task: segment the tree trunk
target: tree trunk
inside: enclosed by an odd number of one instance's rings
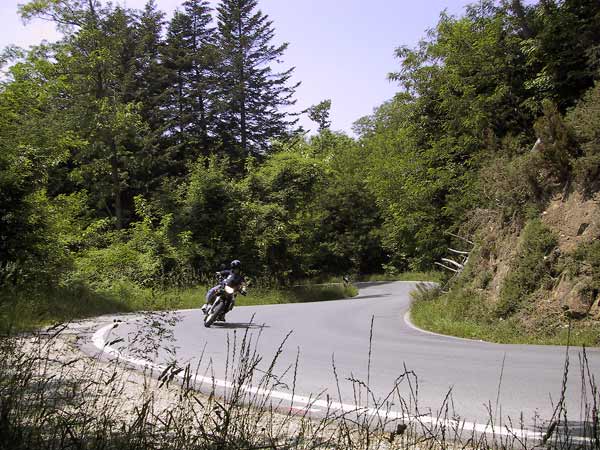
[[[110,160],[111,166],[111,171],[112,187],[114,203],[114,208],[117,224],[116,222],[117,229],[122,229],[123,225],[123,216],[122,199],[121,182],[120,178],[119,173],[118,161],[116,151],[116,145],[113,139],[111,145],[111,156]]]
[[[240,121],[241,143],[243,155],[244,159],[247,155],[247,151],[248,145],[247,141],[246,114],[246,107],[245,74],[244,66],[246,61],[245,58],[245,50],[242,46],[240,41],[240,78],[239,82],[240,86]],[[238,36],[240,40],[243,35],[243,31],[241,17],[238,23]]]

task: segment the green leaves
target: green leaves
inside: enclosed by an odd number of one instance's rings
[[[294,103],[293,69],[278,70],[287,44],[274,44],[275,24],[259,10],[257,0],[221,0],[214,22],[209,1],[186,0],[167,25],[153,1],[141,12],[93,0],[32,0],[20,8],[24,18],[42,17],[56,22],[65,34],[59,43],[42,45],[27,52],[8,48],[0,62],[16,61],[0,88],[0,244],[4,260],[23,262],[46,258],[62,268],[99,286],[115,272],[142,285],[160,284],[169,276],[211,272],[224,261],[240,257],[252,274],[273,274],[283,282],[320,273],[373,272],[381,270],[427,269],[447,251],[448,231],[457,232],[477,208],[492,209],[508,220],[527,218],[542,205],[558,180],[563,186],[574,174],[591,189],[598,178],[597,88],[564,120],[562,114],[598,76],[597,35],[598,6],[594,2],[552,1],[531,5],[485,1],[469,8],[461,18],[444,14],[416,48],[398,47],[399,68],[388,77],[399,83],[399,93],[355,124],[357,139],[329,130],[329,99],[306,110],[319,132],[309,137],[293,134],[296,118],[284,109]],[[543,151],[528,152],[538,136],[544,144]]]
[[[310,119],[318,124],[319,127],[318,130],[321,133],[326,129],[330,128],[331,122],[329,119],[330,110],[331,106],[331,100],[327,99],[322,101],[319,103],[310,107],[307,112]]]
[[[583,152],[583,156],[573,163],[574,167],[575,177],[585,190],[590,191],[597,187],[600,179],[600,84],[596,83],[596,85],[587,92],[575,108],[567,115],[566,120],[567,124],[573,132]]]
[[[529,295],[540,287],[543,280],[551,275],[551,266],[553,259],[548,257],[558,242],[558,237],[537,219],[528,223],[523,231],[522,241],[520,243],[517,255],[503,284],[500,293],[500,298],[496,308],[496,315],[506,318],[519,310],[527,300]]]

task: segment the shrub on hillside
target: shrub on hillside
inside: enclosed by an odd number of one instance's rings
[[[582,245],[578,247],[574,254],[575,267],[570,275],[580,277],[583,281],[581,294],[588,298],[591,303],[600,295],[600,241],[594,241]]]
[[[593,88],[589,90],[578,104],[566,117],[567,122],[574,131],[577,140],[581,146],[584,155],[574,163],[574,172],[576,180],[587,189],[593,188],[597,189],[600,176],[600,84],[596,84]]]
[[[551,254],[558,242],[555,233],[544,225],[538,218],[528,222],[524,230],[517,255],[511,265],[511,269],[502,286],[499,300],[496,306],[496,315],[500,317],[507,317],[518,311],[528,297],[543,284],[544,280],[551,276],[553,260]]]
[[[495,159],[482,169],[480,176],[480,189],[483,199],[487,204],[486,206],[502,212],[504,218],[525,218],[531,208],[539,207],[546,197],[544,181],[544,173],[540,168],[542,164],[542,157],[537,153],[527,153],[514,158],[500,157]]]
[[[548,171],[552,178],[559,182],[564,182],[570,179],[573,161],[579,156],[579,147],[577,144],[573,130],[565,121],[559,112],[557,107],[550,101],[543,102],[543,116],[538,119],[534,126],[537,136],[540,141],[539,152],[542,158],[542,162],[544,166]],[[547,179],[546,183],[553,181],[552,179]]]
[[[74,277],[87,283],[96,288],[109,289],[123,282],[132,282],[139,286],[154,286],[162,282],[166,274],[177,265],[177,253],[168,236],[171,223],[171,215],[165,215],[159,221],[149,211],[143,198],[136,197],[136,211],[142,220],[132,223],[128,230],[105,231],[104,238],[96,241],[106,244],[89,247],[78,254],[75,263],[76,269]]]

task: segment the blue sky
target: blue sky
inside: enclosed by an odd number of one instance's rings
[[[398,88],[387,80],[387,73],[397,70],[398,62],[394,56],[394,49],[402,45],[414,46],[437,22],[440,12],[445,9],[452,15],[462,15],[465,6],[474,1],[460,0],[342,0],[258,0],[259,8],[274,22],[276,43],[288,42],[289,46],[283,58],[283,68],[296,67],[293,80],[303,82],[296,92],[296,110],[302,110],[325,99],[332,99],[331,117],[333,129],[351,133],[352,123],[361,117],[372,113],[373,109],[393,96]],[[35,21],[24,27],[17,13],[17,5],[27,0],[0,0],[0,49],[12,43],[24,47],[38,43],[43,39],[54,40],[59,36],[48,22]],[[157,6],[169,16],[184,0],[157,0]],[[119,0],[114,3],[142,9],[147,0]],[[303,116],[300,123],[306,128],[316,129],[316,125]],[[210,4],[217,5],[217,0],[210,0]]]

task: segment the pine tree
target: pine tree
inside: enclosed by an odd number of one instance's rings
[[[219,132],[224,150],[236,160],[251,155],[261,155],[269,151],[269,143],[272,139],[284,137],[297,120],[281,109],[295,103],[293,96],[297,85],[288,84],[294,68],[276,74],[270,64],[279,61],[287,47],[287,43],[277,46],[271,44],[274,34],[273,22],[257,8],[257,0],[223,0],[217,9],[218,13],[219,47],[221,54],[219,81],[219,99],[221,103],[219,123]]]
[[[157,9],[155,0],[149,0],[135,24],[136,46],[135,73],[135,99],[139,105],[139,112],[143,121],[147,126],[147,131],[142,138],[141,144],[136,155],[138,162],[139,171],[136,175],[135,183],[137,191],[146,196],[157,188],[163,175],[168,172],[169,160],[168,154],[161,149],[162,137],[165,131],[162,103],[167,81],[161,62],[161,53],[164,46],[162,34],[165,23],[164,18],[165,14]]]
[[[173,155],[172,159],[176,159],[176,156],[185,143],[185,133],[189,119],[185,117],[185,109],[184,94],[186,86],[186,75],[188,71],[183,35],[189,24],[185,15],[177,10],[167,28],[166,43],[161,56],[165,77],[166,88],[163,94],[162,103],[163,116],[165,132],[162,147]]]
[[[77,156],[77,161],[87,186],[96,191],[97,206],[103,206],[113,214],[118,228],[122,227],[130,220],[133,213],[133,198],[132,187],[133,175],[139,171],[137,154],[140,146],[139,137],[143,135],[144,125],[139,114],[139,106],[135,93],[136,36],[134,30],[135,17],[132,11],[118,7],[113,10],[107,9],[101,14],[94,15],[73,38],[73,53],[70,63],[79,69],[72,72],[72,80],[75,91],[71,110],[75,115],[75,121],[84,114],[88,115],[80,128],[90,145],[82,149]]]
[[[160,104],[160,98],[165,86],[165,80],[160,66],[161,50],[164,44],[161,36],[165,22],[164,18],[165,14],[157,9],[155,0],[149,0],[135,25],[136,52],[135,67],[135,98],[143,103],[139,114],[149,123],[153,131],[159,128],[162,121],[157,111]]]
[[[189,93],[188,101],[192,115],[192,122],[190,126],[190,135],[192,143],[200,148],[202,154],[208,155],[210,150],[214,113],[213,109],[215,88],[216,48],[216,36],[214,27],[211,27],[212,20],[211,11],[206,0],[186,0],[183,5],[190,22],[186,40],[191,66]]]
[[[210,154],[212,141],[214,134],[213,130],[215,78],[215,59],[216,55],[215,38],[215,29],[210,26],[212,19],[206,0],[188,0],[183,4],[184,12],[177,11],[168,27],[166,43],[162,57],[168,85],[164,98],[164,111],[166,111],[166,146],[171,149],[176,160],[185,161],[195,160],[198,156]]]

